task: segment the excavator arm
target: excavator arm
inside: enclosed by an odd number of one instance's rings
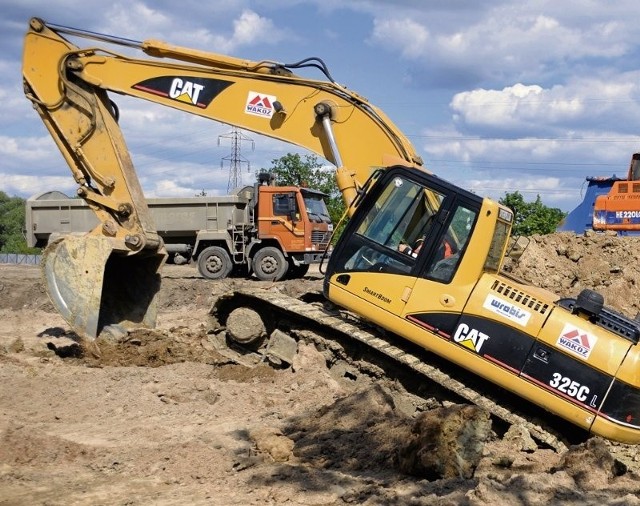
[[[80,336],[92,339],[105,329],[155,324],[155,304],[160,282],[158,273],[167,255],[146,207],[144,195],[117,121],[118,112],[108,93],[132,96],[258,133],[306,148],[335,164],[337,184],[348,207],[377,168],[399,163],[421,169],[422,161],[406,138],[383,113],[364,98],[335,82],[322,62],[314,57],[291,65],[267,61],[249,61],[149,40],[141,42],[50,24],[33,17],[24,39],[23,74],[25,91],[66,160],[78,185],[77,195],[88,202],[101,223],[85,237],[64,239],[51,245],[44,253],[43,264],[48,289],[55,306]],[[307,79],[292,73],[295,69],[314,66],[324,72],[326,80]],[[98,40],[102,46],[79,47],[65,37]],[[138,58],[112,51],[113,46],[144,53]]]

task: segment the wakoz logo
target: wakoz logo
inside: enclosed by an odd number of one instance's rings
[[[557,341],[558,346],[567,350],[571,353],[584,359],[588,359],[592,350],[596,343],[597,337],[569,324],[565,324],[565,326]]]
[[[273,104],[277,100],[277,96],[266,95],[251,91],[248,95],[245,109],[245,113],[267,118],[271,118],[274,112]]]

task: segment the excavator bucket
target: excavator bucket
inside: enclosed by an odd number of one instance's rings
[[[82,236],[66,236],[51,243],[43,253],[42,266],[49,295],[55,307],[81,339],[92,341],[106,328],[115,327],[120,332],[137,327],[155,327],[157,313],[157,297],[160,287],[160,269],[166,257],[162,251],[145,256],[141,253],[128,256],[122,254],[113,248],[112,240],[106,237],[86,235]]]

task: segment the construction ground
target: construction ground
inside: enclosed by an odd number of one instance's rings
[[[369,364],[356,366],[331,346],[320,347],[311,340],[300,339],[292,365],[278,368],[264,362],[248,368],[220,353],[211,339],[209,309],[220,294],[247,285],[294,295],[321,290],[321,274],[312,271],[305,279],[273,283],[237,279],[208,282],[187,265],[164,268],[157,330],[138,332],[94,354],[83,352],[47,298],[38,266],[0,265],[0,505],[147,505],[270,505],[492,505],[499,504],[640,505],[640,452],[638,448],[591,438],[559,453],[524,436],[508,437],[497,430],[483,443],[477,464],[470,475],[436,476],[409,471],[398,450],[414,433],[418,415],[455,404],[449,399],[426,395],[419,398],[391,371]],[[575,296],[582,288],[592,288],[603,294],[607,305],[632,317],[640,311],[640,240],[604,235],[576,236],[568,233],[534,237],[519,260],[505,265],[514,275],[564,296]]]

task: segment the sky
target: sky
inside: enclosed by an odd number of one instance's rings
[[[66,163],[23,92],[21,72],[22,41],[31,16],[53,23],[137,40],[158,39],[174,44],[252,60],[298,61],[309,56],[322,57],[335,80],[362,95],[385,112],[410,141],[432,172],[466,189],[495,200],[518,190],[528,202],[540,197],[545,205],[570,211],[582,200],[586,176],[625,176],[632,153],[640,150],[640,37],[636,36],[640,5],[636,0],[603,1],[587,0],[494,0],[486,3],[473,0],[237,0],[196,1],[140,0],[0,0],[0,97],[3,108],[0,118],[0,191],[23,198],[54,189],[72,196],[76,187]],[[122,129],[146,197],[191,197],[204,191],[209,195],[226,195],[231,175],[232,127],[135,99],[116,96]],[[240,183],[253,184],[255,173],[289,152],[307,153],[299,148],[242,130]]]

